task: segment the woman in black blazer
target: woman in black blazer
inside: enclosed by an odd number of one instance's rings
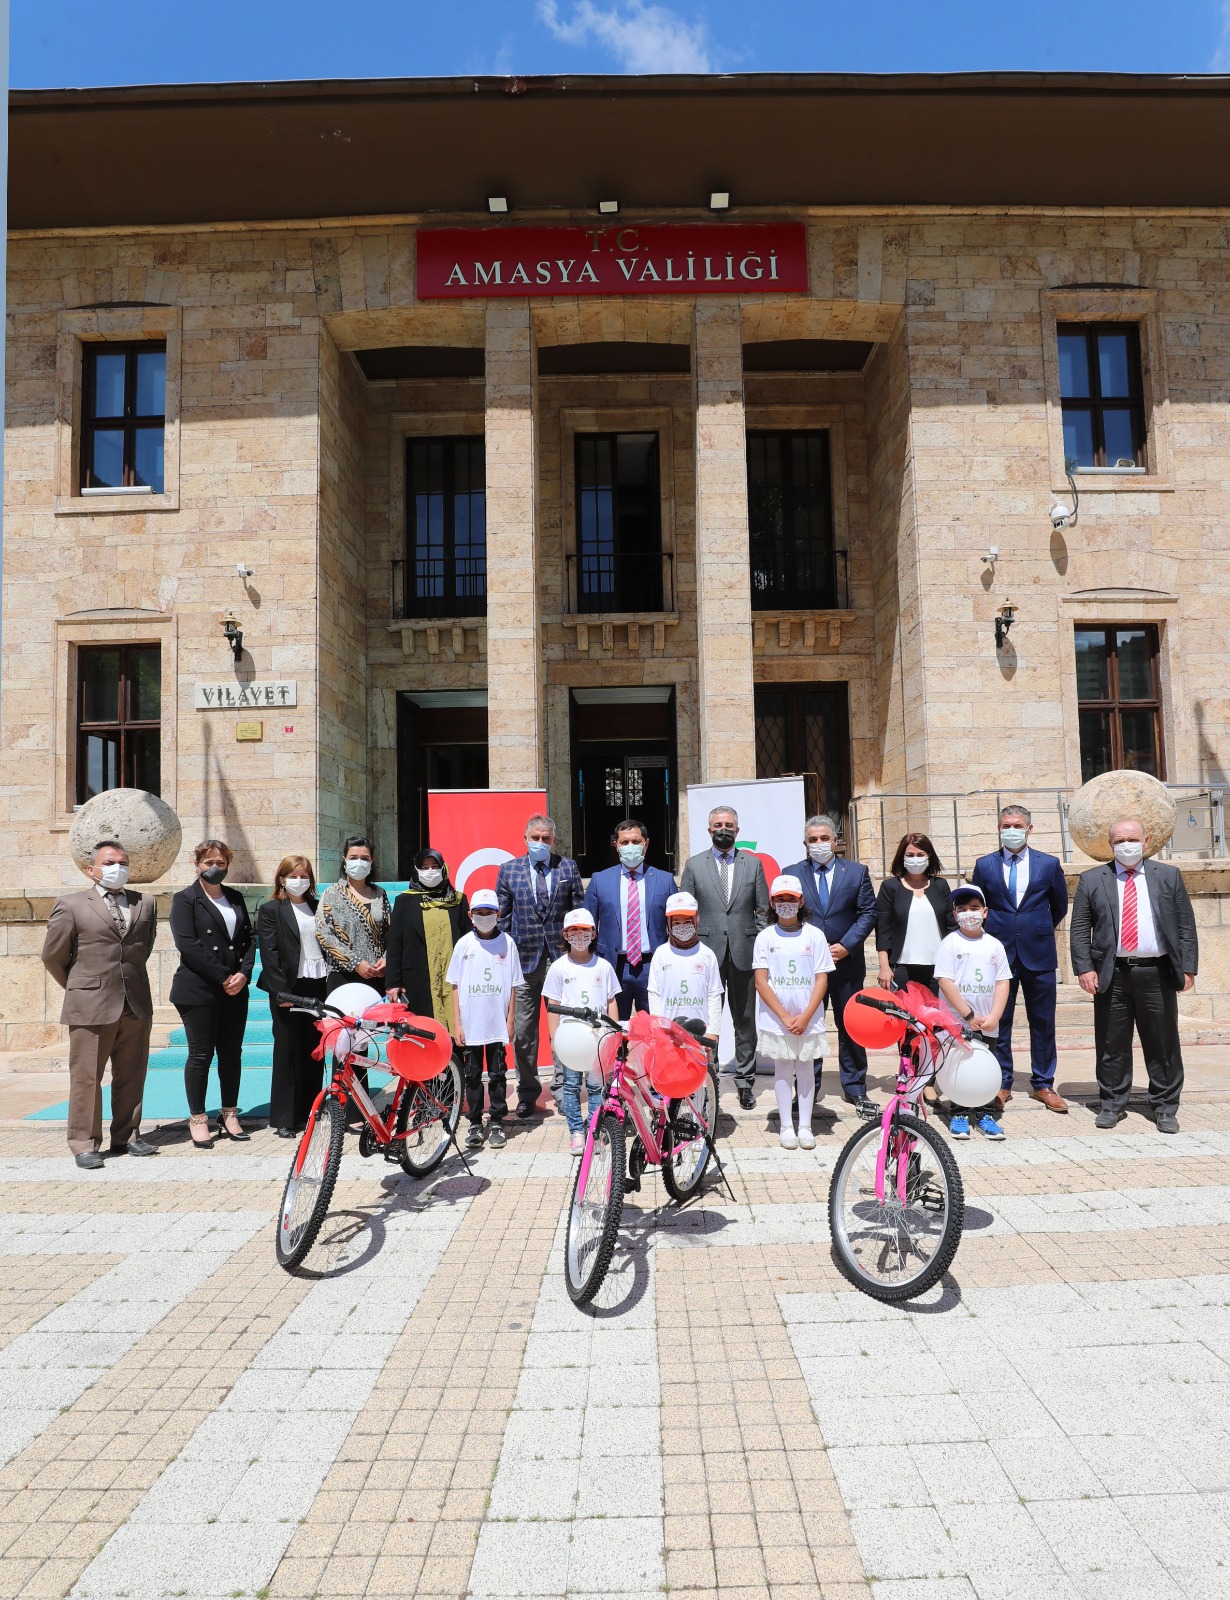
[[[426,1017],[433,1016],[452,1032],[451,993],[445,979],[454,944],[472,928],[466,896],[451,886],[442,854],[429,847],[415,857],[408,888],[394,902],[386,948],[385,994],[403,996],[411,1012]]]
[[[198,873],[195,883],[174,895],[170,916],[171,932],[181,960],[172,981],[169,998],[181,1015],[188,1043],[185,1077],[190,1136],[197,1148],[211,1149],[212,1143],[205,1106],[210,1064],[216,1052],[222,1104],[217,1129],[218,1136],[247,1141],[238,1113],[242,1042],[248,1011],[248,984],[256,957],[251,923],[242,895],[222,884],[234,854],[224,842],[212,838],[198,845],[193,854]]]
[[[877,899],[876,946],[879,956],[879,981],[884,988],[890,986],[894,972],[903,966],[910,979],[924,984],[938,993],[933,971],[941,939],[956,928],[948,882],[940,875],[941,865],[931,840],[924,834],[910,831],[903,836],[893,859],[890,876],[882,882]]]
[[[312,863],[300,854],[285,857],[276,870],[272,898],[258,907],[256,933],[262,968],[257,985],[268,992],[273,1034],[273,1059],[269,1122],[276,1136],[288,1138],[303,1130],[322,1083],[323,1063],[311,1058],[320,1038],[313,1018],[278,1001],[283,992],[324,1000],[326,989],[327,967],[315,934],[316,888]]]

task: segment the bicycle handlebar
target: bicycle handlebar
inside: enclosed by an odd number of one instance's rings
[[[912,1014],[902,1008],[880,1000],[864,992],[858,992],[855,997],[857,1002],[878,1010],[884,1014],[903,1021],[917,1025],[918,1021]]]
[[[342,1020],[349,1020],[361,1024],[361,1018],[348,1018],[348,1014],[337,1007],[311,997],[299,996],[290,991],[283,991],[275,997],[279,1005],[287,1004],[293,1008],[322,1019],[327,1014]],[[390,1025],[391,1035],[398,1038],[418,1038],[431,1041],[437,1036],[430,1030],[414,1026],[409,1023],[395,1022]]]
[[[549,1000],[544,1002],[547,1012],[580,1020],[592,1026],[604,1026],[613,1031],[621,1031],[621,1025],[606,1015],[591,1008],[566,1006]]]

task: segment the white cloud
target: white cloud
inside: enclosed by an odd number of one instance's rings
[[[539,0],[538,17],[556,39],[576,46],[593,42],[613,54],[624,71],[635,73],[706,73],[715,70],[707,29],[703,21],[689,23],[664,6],[629,0],[604,9],[587,0],[576,0],[569,18],[561,18],[556,0]]]
[[[1221,30],[1218,44],[1209,66],[1210,71],[1216,73],[1230,73],[1230,0],[1223,0],[1221,7]]]

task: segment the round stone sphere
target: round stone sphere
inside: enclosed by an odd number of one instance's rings
[[[1097,861],[1111,861],[1113,854],[1107,837],[1110,826],[1116,821],[1126,817],[1140,818],[1148,836],[1147,855],[1153,856],[1168,843],[1174,830],[1177,811],[1175,800],[1163,783],[1151,776],[1137,771],[1115,770],[1098,776],[1083,785],[1070,802],[1069,824],[1072,841],[1083,853]]]
[[[130,882],[149,883],[162,877],[174,863],[180,848],[182,837],[181,824],[174,810],[157,796],[139,789],[118,788],[105,791],[91,799],[75,815],[69,831],[70,850],[76,863],[84,870],[88,865],[93,847],[101,840],[111,838],[118,840],[128,852],[130,860]]]

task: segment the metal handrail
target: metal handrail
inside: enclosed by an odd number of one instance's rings
[[[982,801],[994,803],[993,817],[996,822],[1003,805],[1018,799],[1028,804],[1033,797],[1046,797],[1054,804],[1054,834],[1058,853],[1065,864],[1071,864],[1074,854],[1069,823],[1069,809],[1075,790],[1052,786],[1005,789],[978,789],[967,791],[875,792],[853,796],[848,807],[847,852],[853,859],[864,860],[864,849],[874,855],[875,841],[860,837],[860,807],[873,806],[878,814],[881,876],[888,876],[888,805],[903,802],[914,811],[929,812],[934,820],[937,806],[945,814],[951,805],[952,845],[958,877],[962,870],[961,802]],[[1208,799],[1208,849],[1195,852],[1202,859],[1225,859],[1228,853],[1225,820],[1226,785],[1207,781],[1203,783],[1168,783],[1167,790]],[[1045,806],[1030,804],[1036,825],[1044,819]],[[1199,829],[1195,809],[1189,806],[1190,827]],[[1164,858],[1176,854],[1172,842],[1161,854]],[[966,827],[966,850],[969,854],[969,831]],[[930,832],[937,824],[930,820]]]

